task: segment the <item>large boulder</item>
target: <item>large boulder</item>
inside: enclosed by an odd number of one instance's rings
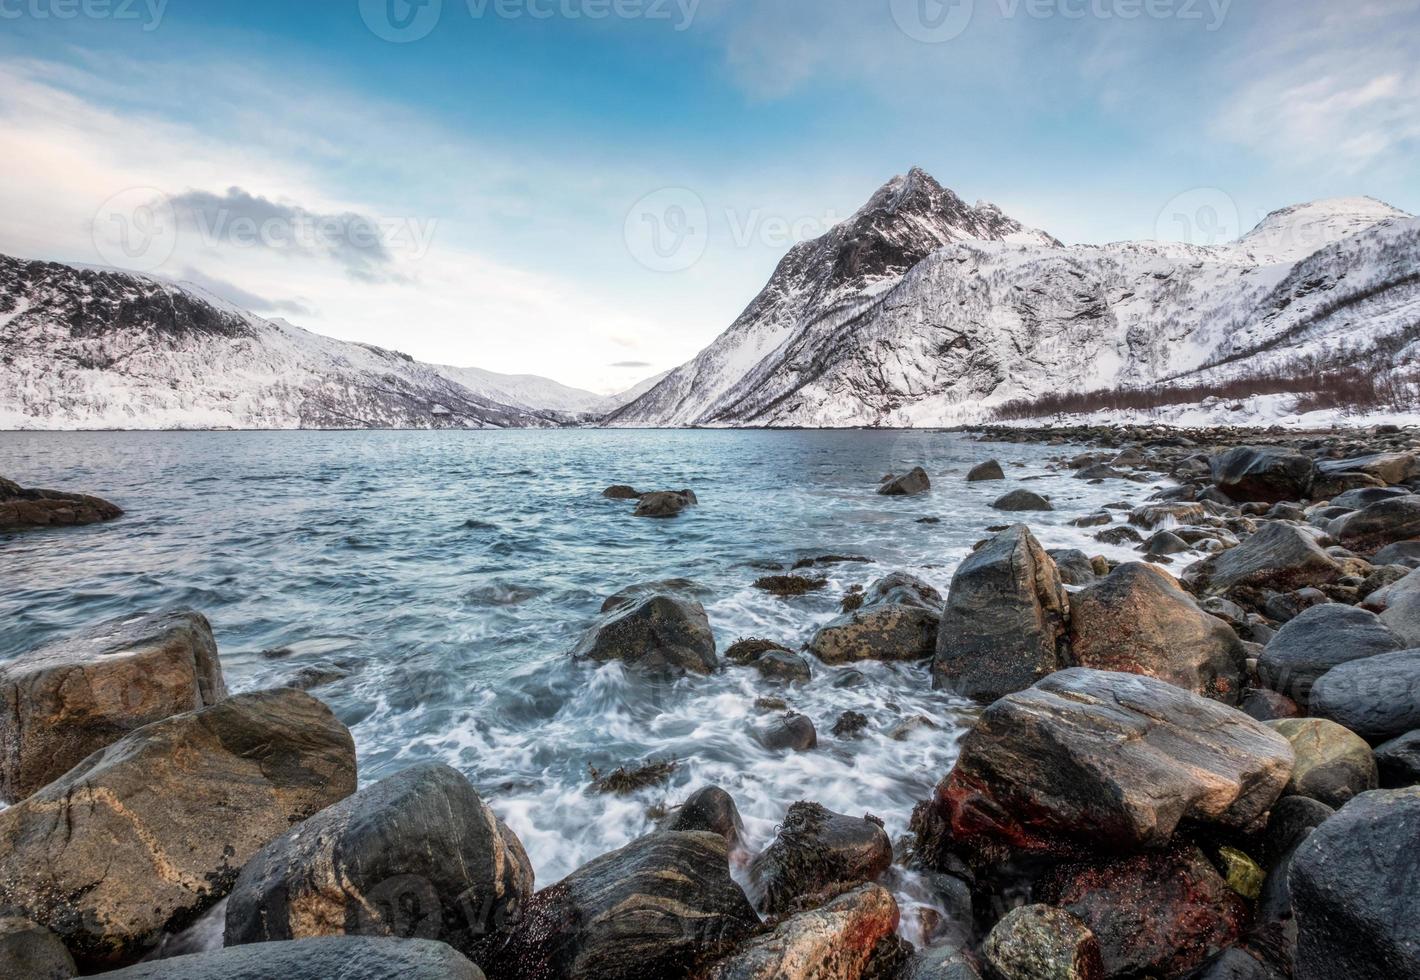
[[[1415,843],[1420,837],[1420,788],[1374,791],[1360,795],[1320,826],[1299,846],[1291,864],[1290,889],[1298,933],[1295,973],[1297,980],[1386,980],[1420,977],[1420,943],[1415,928],[1420,919],[1420,888],[1415,888]]]
[[[931,484],[927,473],[920,467],[916,467],[904,475],[891,478],[885,481],[878,489],[879,494],[887,496],[911,496],[921,494],[931,489]]]
[[[226,946],[344,934],[443,940],[478,961],[478,946],[502,931],[533,892],[533,869],[517,837],[492,813],[463,775],[443,764],[422,763],[380,781],[312,817],[265,847],[244,866],[227,901],[225,933]]]
[[[660,491],[641,494],[632,516],[650,518],[669,518],[678,516],[682,511],[699,503],[696,495],[688,490],[681,491]]]
[[[1296,759],[1292,776],[1283,794],[1309,797],[1334,808],[1340,807],[1360,793],[1377,788],[1379,779],[1376,761],[1368,742],[1336,723],[1320,718],[1295,718],[1266,723],[1291,743]]]
[[[423,939],[403,940],[357,936],[337,936],[227,948],[144,963],[105,975],[113,980],[337,980],[485,980],[483,972],[459,952],[443,943]]]
[[[990,505],[995,509],[1008,512],[1044,512],[1053,511],[1053,506],[1047,498],[1028,490],[1018,489],[1005,494]]]
[[[574,658],[602,662],[617,660],[637,668],[709,674],[718,667],[714,639],[704,609],[699,603],[664,595],[655,595],[615,611],[585,633],[573,652]]]
[[[1321,461],[1316,464],[1319,473],[1328,476],[1346,473],[1362,473],[1389,485],[1404,484],[1420,475],[1420,460],[1412,453],[1380,453],[1347,459]]]
[[[1219,950],[1236,943],[1248,921],[1249,909],[1197,847],[1179,844],[1164,851],[1064,865],[1048,874],[1037,890],[1038,897],[1073,914],[1090,929],[1098,941],[1105,971],[1108,976],[1184,976]]]
[[[1409,649],[1375,656],[1342,664],[1323,675],[1313,686],[1310,695],[1310,710],[1312,715],[1334,721],[1375,745],[1420,728],[1420,649]]]
[[[1065,638],[1070,601],[1053,563],[1026,526],[1019,525],[999,534],[965,560],[955,573],[940,623],[933,666],[934,686],[981,701],[990,701],[1025,688],[1069,663]]]
[[[750,940],[738,951],[715,965],[708,974],[709,980],[787,980],[792,977],[819,980],[858,980],[863,976],[878,943],[894,933],[899,917],[898,906],[890,893],[878,885],[866,885],[839,896],[819,908],[793,915],[779,923],[773,931]]]
[[[1274,448],[1237,447],[1209,459],[1212,481],[1216,487],[1232,500],[1243,502],[1260,501],[1269,503],[1303,500],[1309,495],[1315,474],[1313,461],[1305,456]]]
[[[967,476],[967,482],[992,482],[1004,480],[1005,474],[999,461],[993,459],[979,464],[971,469]]]
[[[1005,850],[1053,854],[1094,853],[1100,848],[1123,851],[1165,846],[1182,820],[1240,830],[1252,827],[1263,817],[1289,780],[1294,762],[1292,748],[1284,738],[1239,711],[1147,676],[1074,668],[1050,676],[1031,689],[1007,696],[988,707],[963,742],[956,767],[937,789],[934,806],[956,840],[990,855]]]
[[[909,575],[894,572],[872,584],[859,608],[835,620],[817,632],[807,644],[807,649],[825,663],[835,665],[871,660],[888,661],[915,661],[931,657],[935,650],[941,615],[941,598],[934,588]]]
[[[1401,641],[1375,614],[1360,608],[1336,603],[1326,603],[1306,610],[1285,624],[1268,643],[1258,661],[1257,672],[1262,683],[1272,690],[1285,695],[1304,707],[1308,704],[1312,687],[1321,676],[1340,664],[1401,649]]]
[[[774,841],[752,861],[749,867],[750,891],[765,914],[779,914],[793,909],[798,902],[823,895],[833,889],[873,881],[887,870],[892,861],[892,845],[880,821],[863,817],[852,817],[832,812],[818,803],[798,802],[791,805]]]
[[[534,894],[488,972],[501,980],[634,980],[690,977],[729,952],[759,928],[759,918],[729,872],[730,844],[718,834],[701,832],[660,833],[637,839],[622,849],[595,859],[556,884]]]
[[[114,519],[123,515],[123,510],[115,505],[98,497],[45,489],[26,489],[7,479],[0,478],[0,531],[7,531],[41,527],[86,525]]]
[[[50,930],[24,917],[0,912],[0,977],[16,980],[67,980],[77,975],[77,968],[72,956],[59,938]]]
[[[1240,586],[1281,591],[1330,584],[1342,576],[1342,566],[1321,548],[1311,535],[1294,525],[1272,521],[1237,546],[1205,560],[1197,571],[1190,570],[1209,591],[1220,592]]]
[[[1105,977],[1098,941],[1086,925],[1068,911],[1046,905],[1034,905],[1012,909],[993,928],[983,944],[982,957],[995,977],[1005,980],[1101,980]]]
[[[146,724],[219,702],[227,693],[211,628],[204,616],[190,610],[116,619],[48,645],[0,665],[0,697],[7,709],[0,713],[0,798],[15,801],[52,781],[97,750]]]
[[[349,732],[320,701],[293,689],[237,695],[210,707],[155,722],[94,753],[63,776],[0,814],[0,907],[12,907],[59,934],[84,969],[98,969],[131,963],[154,945],[162,934],[179,930],[227,894],[242,867],[259,850],[290,827],[353,793],[356,779],[355,749]]]
[[[1075,665],[1102,670],[1135,673],[1155,677],[1196,693],[1235,705],[1241,696],[1246,669],[1246,653],[1235,632],[1224,621],[1203,611],[1169,575],[1146,564],[1132,563],[1119,566],[1103,581],[1070,597],[1069,637]]]
[[[1339,518],[1329,526],[1328,531],[1344,547],[1359,554],[1368,555],[1394,543],[1420,537],[1420,496],[1411,494],[1379,501],[1351,514]]]

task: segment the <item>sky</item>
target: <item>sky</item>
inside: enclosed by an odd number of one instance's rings
[[[986,200],[1069,243],[1169,237],[1208,244],[1243,233],[1272,209],[1321,198],[1366,195],[1420,213],[1420,0],[592,0],[0,0],[0,254],[127,269],[194,283],[226,301],[333,336],[389,347],[432,362],[543,376],[606,394],[687,361],[735,319],[795,241],[815,237],[854,212],[889,178],[919,165],[968,201]]]

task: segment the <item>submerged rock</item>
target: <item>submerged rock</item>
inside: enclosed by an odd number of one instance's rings
[[[82,967],[91,970],[133,962],[156,943],[160,935],[181,928],[225,895],[249,857],[292,826],[351,794],[355,788],[355,749],[349,732],[322,703],[299,691],[286,689],[234,696],[211,707],[152,723],[95,753],[60,778],[0,814],[0,907],[11,906],[59,934]]]
[[[639,668],[709,674],[718,667],[714,639],[703,607],[698,603],[657,594],[616,611],[586,632],[572,653],[575,659],[603,662],[618,660]]]
[[[890,893],[877,885],[866,885],[837,897],[822,907],[791,916],[778,924],[772,932],[752,939],[738,951],[715,965],[708,974],[709,980],[786,980],[800,978],[819,980],[860,980],[879,942],[894,933],[899,917],[898,906]]]
[[[1203,611],[1167,574],[1144,564],[1131,563],[1118,566],[1104,581],[1070,597],[1069,635],[1074,662],[1077,666],[1152,676],[1195,693],[1235,705],[1241,696],[1247,656],[1235,632],[1221,620]]]
[[[7,531],[41,527],[86,525],[111,520],[123,515],[123,510],[110,502],[97,497],[44,489],[26,489],[7,479],[0,478],[0,531]]]
[[[534,894],[488,972],[501,980],[645,980],[655,977],[676,980],[694,975],[735,948],[760,927],[759,918],[729,872],[729,843],[719,834],[698,832],[660,833],[644,836],[619,850],[593,860],[558,883]]]
[[[0,664],[0,697],[8,709],[0,713],[0,799],[19,800],[65,773],[93,752],[152,722],[219,702],[227,693],[211,628],[204,616],[188,610],[116,619]]]
[[[837,814],[816,803],[797,802],[790,807],[774,841],[752,861],[749,867],[750,889],[758,900],[758,907],[768,915],[790,911],[800,902],[842,887],[873,881],[885,872],[892,862],[891,843],[880,822]]]
[[[921,494],[931,489],[931,482],[925,470],[920,467],[915,467],[905,475],[896,477],[889,477],[878,489],[879,495],[892,496],[911,496]]]
[[[1420,919],[1420,890],[1414,886],[1415,842],[1420,836],[1420,788],[1374,791],[1358,796],[1314,830],[1298,848],[1291,865],[1290,888],[1298,932],[1296,980],[1388,980],[1420,976],[1420,943],[1416,939],[1416,924]]]
[[[1101,980],[1105,977],[1098,942],[1088,927],[1069,911],[1045,905],[1032,905],[1014,909],[1005,915],[990,932],[982,948],[982,957],[995,976],[1008,980]]]
[[[764,679],[786,683],[807,683],[812,678],[812,672],[808,662],[804,657],[787,651],[777,650],[765,651],[748,665],[758,672]]]
[[[1037,512],[1054,511],[1053,507],[1049,500],[1039,494],[1023,489],[1017,489],[999,498],[991,505],[993,509],[1009,512]]]
[[[1052,562],[1026,526],[1019,525],[1001,533],[964,561],[954,576],[938,632],[933,668],[934,686],[981,701],[989,701],[1025,688],[1068,663],[1065,645],[1069,600]]]
[[[1210,459],[1211,478],[1215,486],[1230,498],[1240,502],[1259,501],[1267,503],[1303,500],[1310,494],[1315,474],[1315,466],[1309,457],[1273,448],[1236,447]]]
[[[1147,676],[1073,668],[1048,677],[1029,690],[1007,696],[987,708],[963,742],[956,767],[938,788],[934,806],[948,823],[956,840],[982,849],[1053,853],[1092,853],[1099,847],[1120,851],[1165,846],[1182,820],[1246,830],[1264,816],[1291,776],[1294,756],[1286,739],[1237,710]]]
[[[420,939],[405,940],[359,936],[339,936],[235,947],[148,962],[106,975],[117,980],[335,980],[485,980],[484,975],[471,961],[444,943]]]
[[[827,585],[827,579],[792,575],[774,575],[762,577],[755,581],[754,587],[779,597],[796,597],[820,590]]]
[[[243,868],[228,899],[224,942],[229,946],[342,934],[442,940],[478,962],[478,948],[499,934],[533,892],[533,869],[517,837],[490,811],[464,775],[443,764],[422,763],[380,781],[310,818],[263,848]]]
[[[753,729],[753,736],[760,745],[771,751],[808,751],[817,747],[817,736],[815,728],[811,720],[802,714],[790,713],[760,723]]]

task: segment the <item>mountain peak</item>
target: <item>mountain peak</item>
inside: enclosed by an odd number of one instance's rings
[[[1325,246],[1342,240],[1387,220],[1411,218],[1409,214],[1372,197],[1347,197],[1319,200],[1274,210],[1238,241],[1237,246],[1273,261],[1294,260]]]

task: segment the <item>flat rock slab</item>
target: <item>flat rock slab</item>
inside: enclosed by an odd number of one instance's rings
[[[190,610],[116,619],[23,655],[0,666],[0,696],[8,709],[0,714],[0,799],[19,800],[60,776],[95,751],[152,722],[219,702],[227,693],[211,628],[204,616]]]
[[[485,980],[483,973],[468,959],[444,943],[421,939],[400,939],[342,936],[234,947],[145,963],[104,975],[115,980],[337,980]]]
[[[0,478],[0,531],[18,530],[32,528],[86,525],[114,519],[123,515],[123,509],[98,497],[45,489],[25,489],[12,481]]]
[[[259,850],[290,827],[355,792],[355,748],[349,732],[322,703],[299,691],[285,690],[238,695],[212,706],[151,724],[98,751],[63,776],[0,814],[0,907],[11,906],[61,936],[82,969],[95,970],[135,962],[165,933],[180,930],[226,894],[243,866]]]
[[[948,819],[955,839],[964,843],[1049,853],[1090,853],[1101,847],[1122,851],[1164,847],[1184,819],[1234,829],[1252,828],[1266,813],[1290,779],[1295,757],[1286,739],[1241,712],[1156,679],[1136,675],[1075,668],[1052,675],[1029,690],[1005,697],[988,708],[964,741],[956,767],[937,790],[936,806]]]

